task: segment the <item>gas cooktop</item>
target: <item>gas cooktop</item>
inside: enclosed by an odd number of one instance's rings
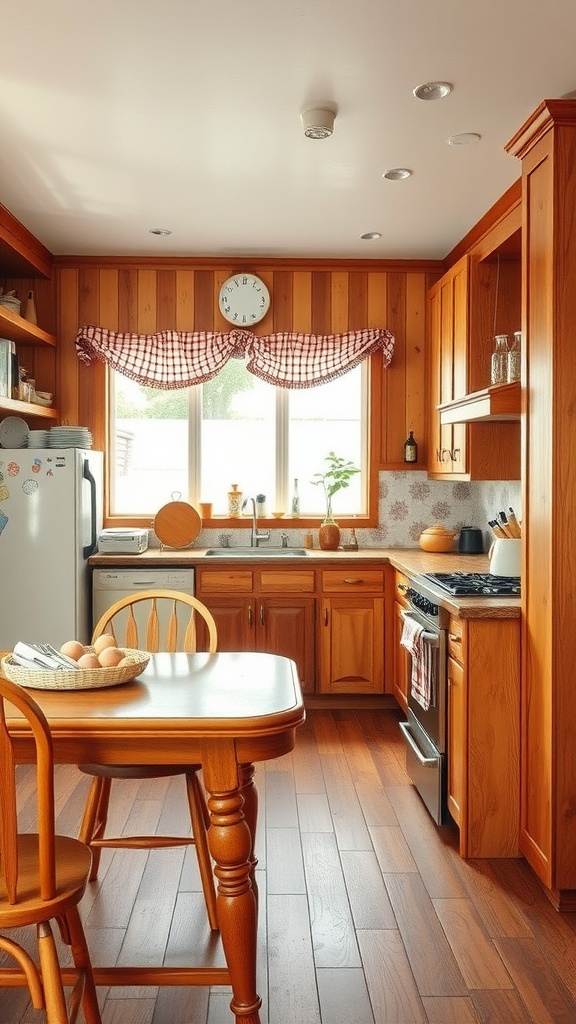
[[[429,581],[454,596],[484,596],[488,597],[509,596],[521,596],[520,577],[502,577],[487,573],[476,573],[454,572],[452,573],[433,573],[423,574],[423,578]]]

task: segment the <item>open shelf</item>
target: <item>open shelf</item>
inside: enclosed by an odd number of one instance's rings
[[[29,417],[51,419],[58,419],[59,415],[59,411],[53,407],[47,407],[32,403],[10,399],[6,397],[0,397],[0,413],[4,413],[7,415],[17,415],[24,418]]]
[[[521,403],[521,386],[519,382],[509,384],[495,385],[488,388],[438,406],[440,413],[441,424],[452,424],[470,422],[498,422],[515,421],[520,419]]]
[[[56,338],[42,329],[26,320],[6,307],[0,305],[0,337],[6,337],[18,343],[29,345],[45,345],[56,347]]]

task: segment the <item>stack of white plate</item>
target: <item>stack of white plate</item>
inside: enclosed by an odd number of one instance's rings
[[[28,425],[22,418],[14,416],[9,416],[0,421],[0,445],[4,448],[26,448],[28,436]]]
[[[34,429],[28,430],[28,448],[49,448],[49,430]]]
[[[93,441],[91,432],[86,427],[80,426],[57,426],[51,428],[48,432],[48,447],[53,448],[67,448],[71,447],[84,448],[91,448]]]

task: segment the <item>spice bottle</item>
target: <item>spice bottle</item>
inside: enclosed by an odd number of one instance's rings
[[[413,431],[409,430],[409,435],[404,444],[404,463],[416,463],[418,458],[418,447],[413,435]]]
[[[242,492],[238,488],[238,484],[232,484],[231,489],[228,493],[228,510],[230,518],[235,518],[240,517],[241,511]]]
[[[294,480],[293,492],[292,496],[291,511],[292,517],[299,517],[300,513],[300,501],[298,487],[298,480],[296,477]]]

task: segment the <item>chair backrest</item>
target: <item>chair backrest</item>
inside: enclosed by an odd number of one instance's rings
[[[142,591],[119,600],[106,611],[94,628],[92,641],[103,633],[110,633],[120,646],[153,652],[197,651],[197,615],[205,622],[207,642],[204,648],[209,654],[217,651],[217,628],[213,616],[205,605],[193,596],[177,591],[159,589]]]
[[[54,788],[54,773],[52,739],[48,724],[42,710],[28,692],[0,675],[0,872],[4,880],[8,901],[12,906],[18,902],[18,814],[16,778],[16,769],[13,738],[8,730],[7,721],[12,720],[17,728],[18,717],[14,713],[14,706],[25,717],[32,731],[36,755],[37,826],[39,847],[39,876],[37,883],[40,899],[49,900],[55,897]],[[27,898],[30,896],[30,879],[26,879]]]

